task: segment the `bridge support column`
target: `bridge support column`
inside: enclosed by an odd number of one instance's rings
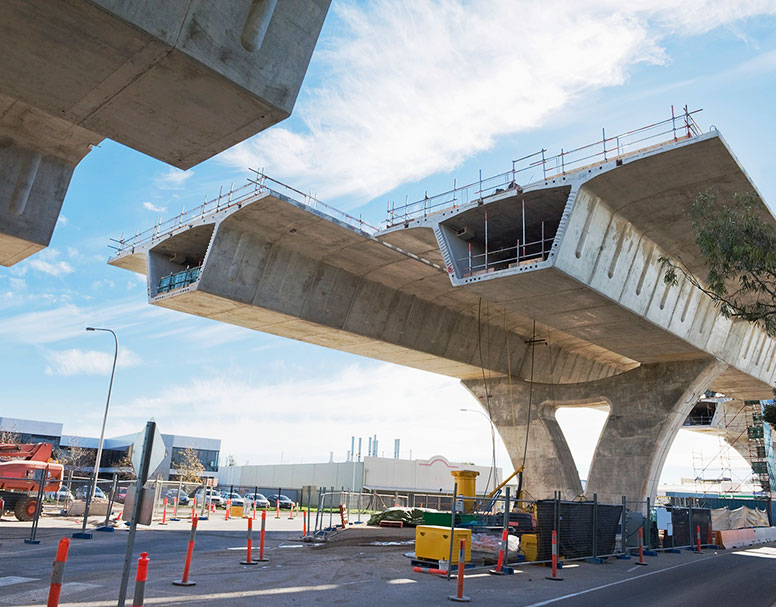
[[[648,497],[654,500],[662,467],[675,436],[695,403],[728,366],[724,363],[709,358],[701,360],[648,364],[609,378],[578,384],[530,384],[521,380],[499,379],[488,384],[493,419],[516,467],[522,463],[528,417],[529,392],[532,400],[524,487],[536,498],[551,497],[554,490],[560,490],[566,499],[582,493],[572,455],[555,418],[555,411],[562,406],[608,406],[610,414],[601,432],[588,476],[585,494],[590,498],[596,492],[600,502],[618,504],[624,494],[629,501],[642,502]],[[487,412],[482,382],[463,382],[480,401]]]

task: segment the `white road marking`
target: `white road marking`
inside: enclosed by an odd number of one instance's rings
[[[40,578],[33,578],[17,576],[7,576],[3,577],[0,577],[0,587],[8,586],[21,583],[33,581],[38,581]]]
[[[41,604],[47,600],[49,592],[49,585],[45,587],[14,594],[10,596],[3,596],[0,600],[0,604],[16,607],[25,604]],[[61,596],[66,597],[73,594],[89,590],[100,588],[100,585],[75,582],[67,582],[62,585]]]
[[[626,572],[632,572],[638,569],[640,569],[640,566],[636,565],[626,570]]]
[[[531,604],[525,607],[541,607],[570,598],[582,595],[602,589],[633,581],[642,578],[657,574],[663,572],[693,564],[722,555],[713,555],[707,557],[690,561],[669,567],[652,571],[638,576],[634,576],[630,578],[606,584],[596,587],[577,592],[547,600]]]

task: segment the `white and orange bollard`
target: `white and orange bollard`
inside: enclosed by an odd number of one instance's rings
[[[291,503],[293,504],[291,505],[288,519],[291,520],[293,520],[294,516],[294,508],[295,504]]]
[[[646,566],[648,564],[644,560],[643,534],[643,528],[639,527],[638,531],[639,551],[639,560],[636,565]]]
[[[276,502],[276,519],[280,519],[280,511],[279,498]]]
[[[192,520],[197,517],[196,516],[196,506],[197,502],[196,498],[192,498],[192,505],[191,516]]]
[[[302,534],[302,538],[307,536],[307,514],[305,510],[302,511],[303,517]]]
[[[268,561],[270,559],[264,558],[265,542],[265,537],[266,515],[266,510],[262,510],[261,520],[260,539],[260,549],[258,562]]]
[[[5,503],[1,496],[0,499],[0,519],[2,519],[3,514],[5,507]]]
[[[198,519],[195,512],[193,512],[192,524],[191,529],[183,575],[181,581],[173,581],[172,584],[178,586],[192,586],[197,583],[188,580],[195,540]]]
[[[62,538],[59,543],[57,552],[52,571],[48,598],[47,607],[58,607],[61,589],[63,583],[65,566],[70,542],[69,538]]]
[[[501,546],[498,557],[497,565],[495,569],[490,569],[489,572],[490,574],[499,575],[503,575],[507,573],[504,566],[505,553],[507,549],[508,528],[504,528],[502,533]]]
[[[166,519],[167,511],[168,499],[166,496],[163,500],[163,508],[161,525],[165,525],[167,524]]]
[[[557,575],[558,563],[558,552],[557,531],[553,529],[552,534],[552,551],[551,555],[552,561],[552,576],[546,576],[546,580],[547,579],[555,581],[561,581],[563,578]]]
[[[230,519],[231,509],[231,499],[227,499],[226,504],[225,511],[224,520],[228,520]]]
[[[179,521],[178,514],[177,516],[178,509],[179,497],[177,496],[172,499],[174,499],[173,504],[173,511],[172,515],[170,519],[172,521]]]
[[[701,536],[700,525],[696,525],[696,551],[697,553],[701,553]]]
[[[470,602],[470,597],[464,596],[463,593],[465,562],[465,540],[461,538],[460,542],[458,563],[457,584],[457,591],[456,595],[448,596],[448,599],[455,602]]]
[[[145,586],[147,578],[148,565],[150,560],[148,557],[148,553],[144,552],[139,556],[136,578],[135,591],[134,591],[132,607],[144,607],[144,602]]]
[[[260,561],[253,560],[252,555],[252,541],[253,537],[252,533],[253,527],[251,518],[246,519],[248,523],[247,538],[247,551],[246,560],[241,562],[240,564],[245,565],[256,565]]]

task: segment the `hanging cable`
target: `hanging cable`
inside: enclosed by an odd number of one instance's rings
[[[535,348],[536,326],[536,322],[534,319],[531,342],[531,367],[529,385],[529,392],[528,407],[526,429],[524,444],[524,451],[523,455],[522,466],[525,467],[527,456],[531,418],[532,403],[534,376]]]
[[[478,333],[478,346],[483,385],[485,396],[486,404],[490,425],[491,434],[493,466],[489,472],[488,479],[485,486],[486,490],[495,473],[495,433],[493,425],[490,402],[490,393],[486,379],[485,370],[482,347],[482,329],[481,318],[482,298],[478,298],[478,305],[477,321]],[[495,477],[494,479],[494,488],[495,486]]]

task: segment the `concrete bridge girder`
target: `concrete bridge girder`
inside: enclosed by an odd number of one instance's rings
[[[290,116],[331,0],[231,0],[225,3],[202,0],[172,0],[150,3],[145,0],[105,0],[35,1],[10,0],[0,3],[0,199],[0,265],[10,266],[48,245],[74,168],[92,147],[107,137],[185,170]]]
[[[569,500],[583,494],[575,462],[555,416],[557,409],[569,406],[604,406],[610,413],[598,439],[584,494],[590,500],[595,492],[603,503],[618,503],[623,495],[631,502],[644,502],[648,497],[654,501],[663,464],[677,433],[697,401],[727,367],[726,363],[706,358],[701,360],[648,364],[612,377],[580,384],[551,385],[504,379],[488,382],[489,408],[483,383],[469,380],[462,383],[479,401],[485,412],[490,414],[511,456],[514,468],[520,467],[527,440],[524,485],[529,494],[536,499],[550,498],[557,489]]]

